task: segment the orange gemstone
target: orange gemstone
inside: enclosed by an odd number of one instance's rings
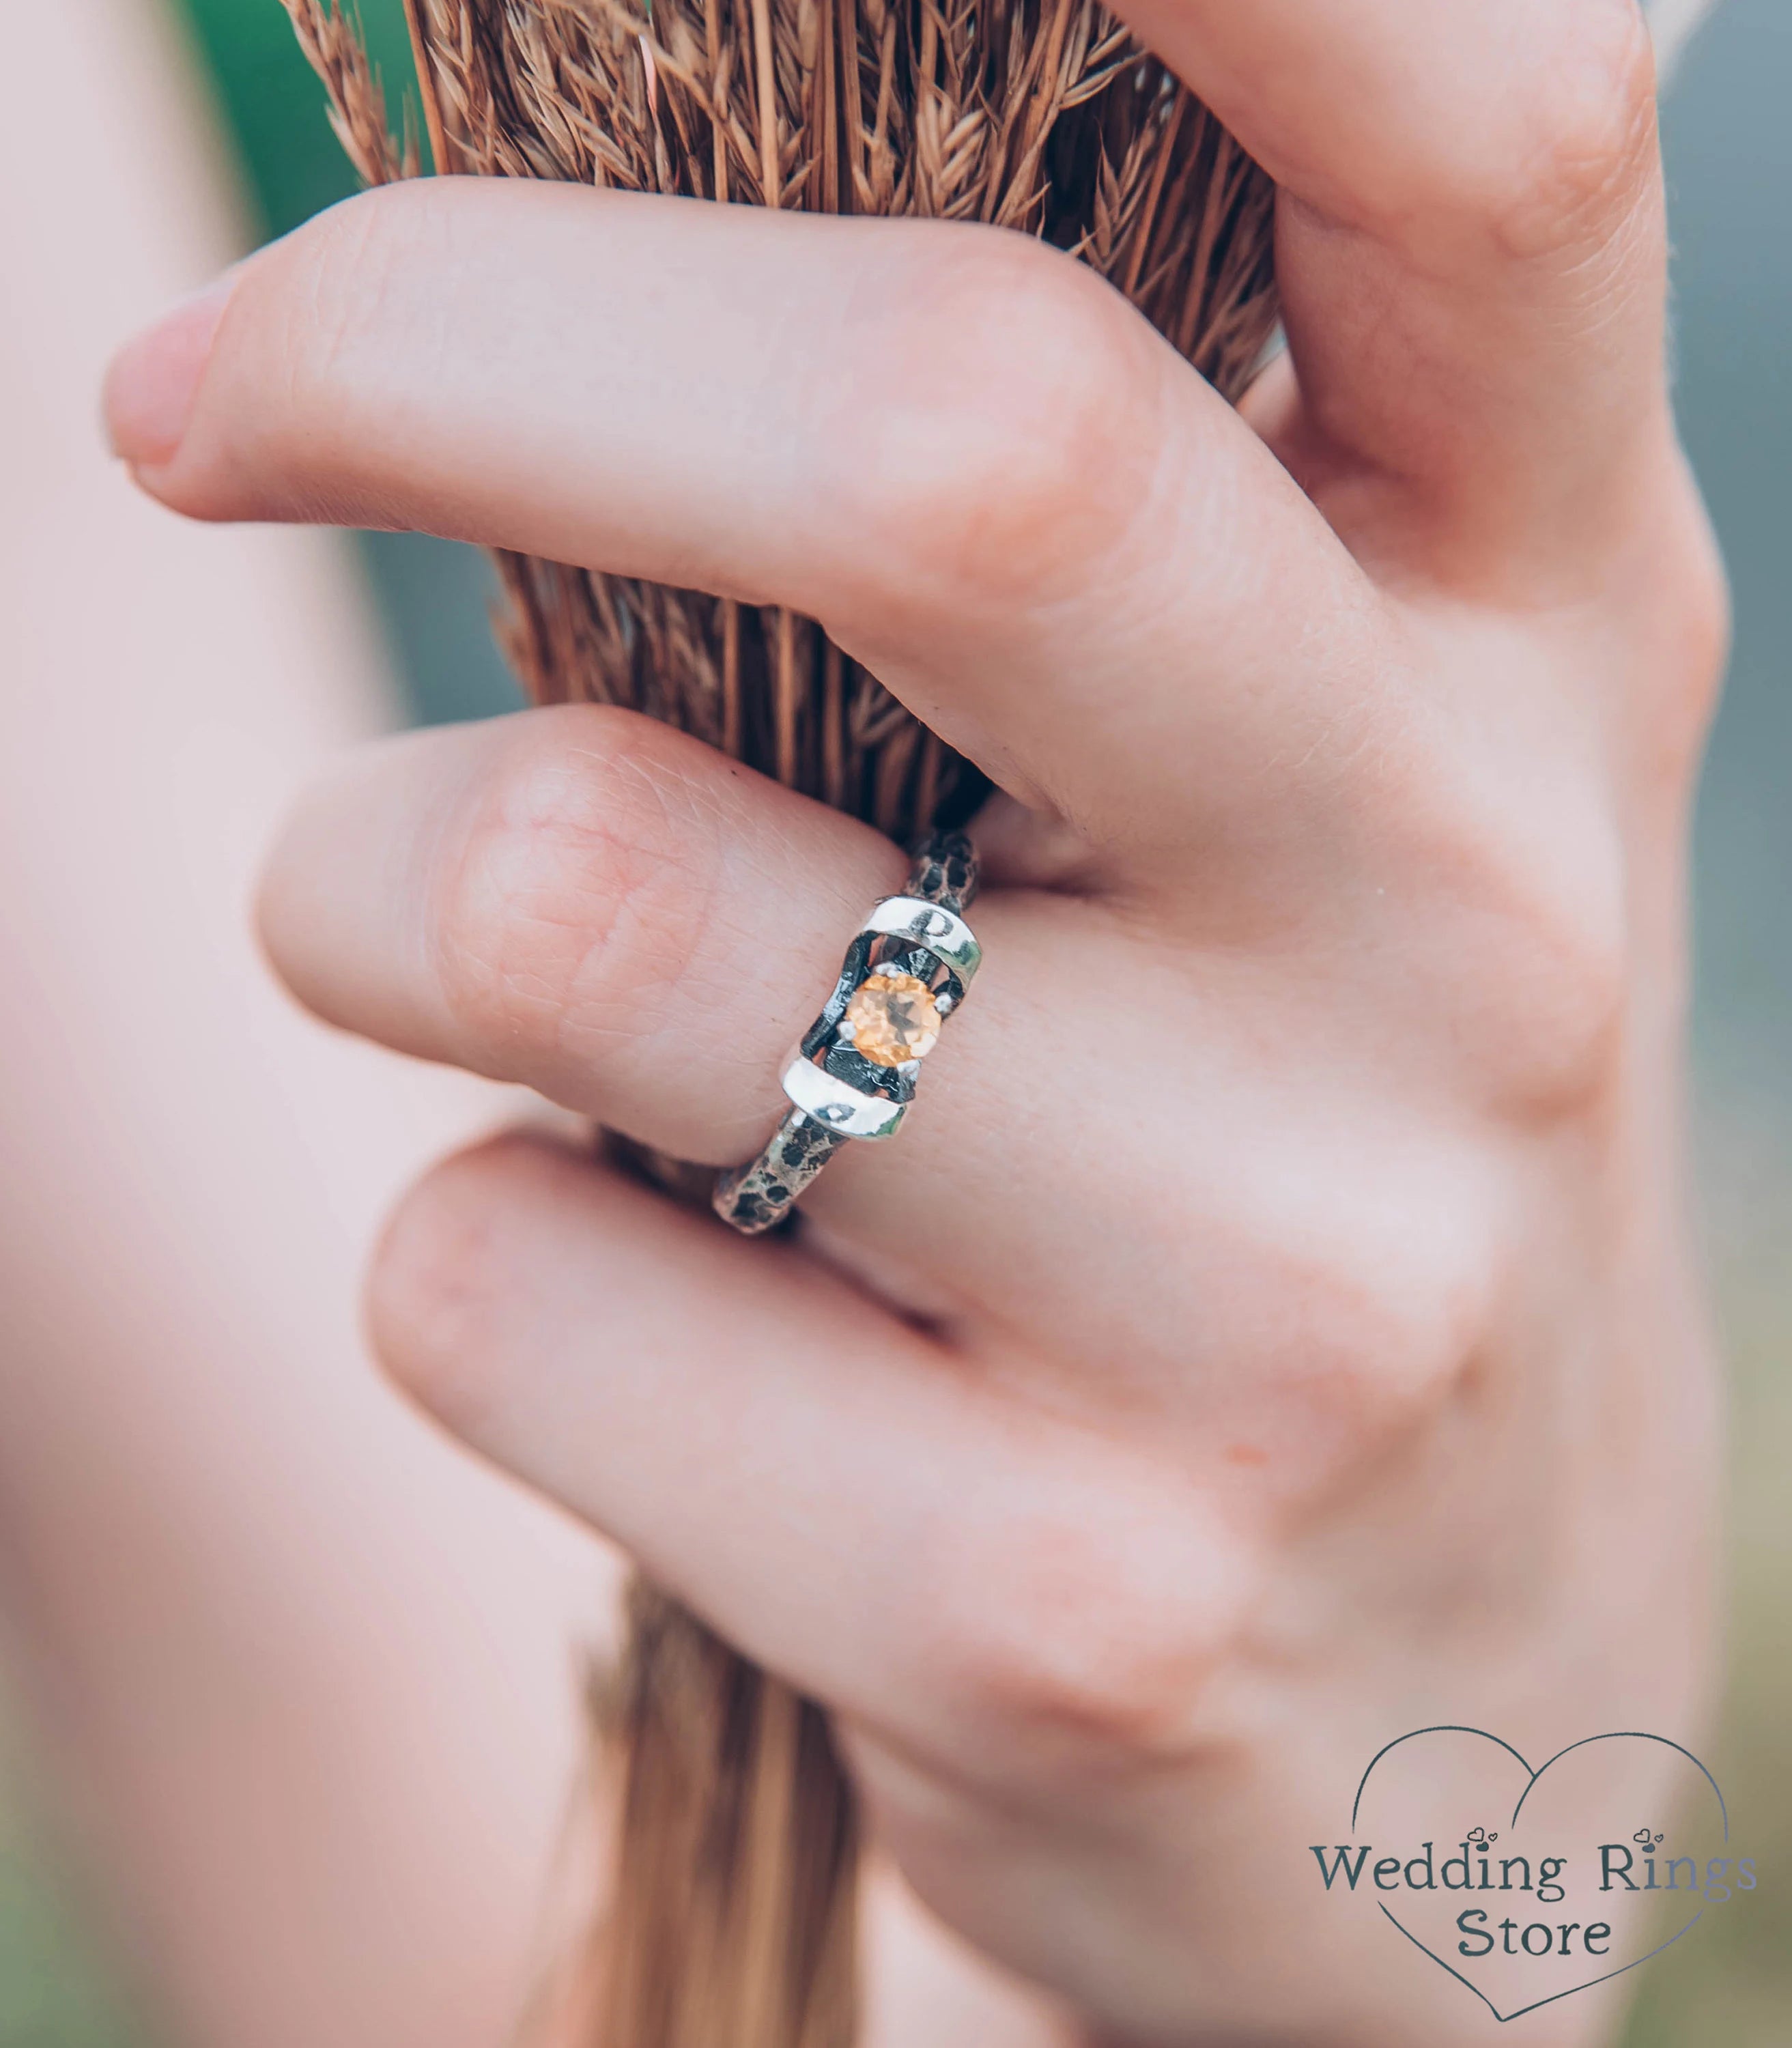
[[[856,990],[848,1003],[844,1018],[854,1028],[851,1041],[855,1050],[875,1065],[892,1068],[925,1056],[938,1038],[941,1020],[931,991],[925,982],[911,974],[874,972]]]

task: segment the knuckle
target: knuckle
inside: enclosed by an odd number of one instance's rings
[[[603,708],[571,707],[529,715],[472,794],[468,824],[441,877],[434,929],[436,982],[457,1035],[490,1057],[504,1054],[550,1084],[564,1069],[588,1078],[653,1026],[704,941],[711,812],[660,738],[638,717]]]
[[[1356,223],[1389,240],[1416,245],[1427,262],[1449,271],[1468,254],[1477,262],[1489,251],[1518,262],[1576,257],[1610,240],[1654,180],[1657,169],[1655,78],[1650,34],[1634,0],[1586,0],[1556,10],[1547,26],[1515,27],[1519,50],[1499,56],[1500,88],[1481,99],[1468,118],[1426,134],[1419,159],[1391,157],[1384,177],[1353,197]],[[1424,206],[1414,211],[1414,185],[1422,176]]]
[[[1264,1263],[1270,1282],[1260,1297],[1266,1322],[1262,1352],[1287,1416],[1298,1418],[1297,1444],[1313,1484],[1359,1463],[1440,1410],[1484,1348],[1498,1293],[1499,1239],[1491,1192],[1476,1154],[1406,1142],[1397,1129],[1379,1133],[1375,1170],[1318,1166],[1311,1181],[1323,1193],[1309,1215],[1286,1221]]]
[[[1620,906],[1565,889],[1521,894],[1511,915],[1508,1054],[1495,1070],[1507,1104],[1528,1119],[1553,1121],[1579,1114],[1604,1100],[1620,1067],[1628,1022],[1631,978],[1629,935]]]
[[[1644,695],[1648,707],[1647,738],[1653,742],[1644,765],[1656,771],[1656,782],[1677,802],[1697,770],[1731,656],[1733,632],[1732,597],[1728,577],[1705,508],[1689,478],[1685,478],[1677,494],[1682,534],[1657,583],[1662,601],[1651,621],[1657,659],[1650,667],[1660,681]]]
[[[1388,789],[1399,824],[1388,844],[1401,914],[1423,934],[1425,1014],[1443,1029],[1458,1099],[1478,1115],[1503,1125],[1542,1128],[1597,1111],[1621,1072],[1628,1036],[1635,970],[1629,836],[1603,742],[1582,734],[1514,754],[1508,739],[1484,746],[1478,734],[1472,751],[1457,734],[1441,746],[1420,746],[1399,766]]]
[[[414,208],[408,205],[400,188],[380,188],[339,204],[301,228],[287,247],[284,267],[287,304],[294,329],[293,369],[295,378],[328,384],[370,300],[375,304],[388,286],[394,268],[414,242]]]
[[[1481,859],[1464,900],[1456,943],[1464,949],[1456,983],[1463,1044],[1475,1063],[1484,1107],[1491,1115],[1522,1124],[1543,1126],[1582,1117],[1606,1100],[1622,1069],[1630,1018],[1632,964],[1623,856],[1615,828],[1608,835],[1585,820],[1582,845],[1571,853],[1510,845]]]
[[[1703,507],[1695,503],[1692,511],[1697,529],[1687,550],[1687,573],[1674,630],[1680,658],[1670,665],[1671,672],[1683,680],[1686,697],[1695,712],[1701,739],[1730,660],[1734,639],[1734,600],[1728,572]]]
[[[1515,172],[1490,209],[1495,235],[1509,253],[1522,259],[1559,255],[1602,240],[1630,210],[1653,176],[1656,153],[1655,77],[1649,33],[1632,0],[1602,0],[1597,6],[1567,10],[1517,135],[1512,156]]]
[[[378,339],[386,308],[405,289],[406,279],[436,266],[417,260],[440,231],[442,206],[425,184],[397,184],[361,194],[320,214],[250,263],[231,304],[247,332],[254,390],[238,409],[246,468],[286,515],[367,525],[380,520],[382,484],[375,459],[408,398],[394,351]],[[417,363],[414,353],[401,365],[407,381],[431,367]],[[431,330],[406,320],[414,344]]]
[[[921,1658],[970,1742],[1000,1771],[1020,1775],[1173,1757],[1190,1739],[1204,1683],[1224,1650],[1239,1601],[1243,1569],[1230,1539],[1200,1510],[1184,1478],[1169,1484],[1158,1471],[1111,1470],[1085,1445],[978,1512],[953,1518],[948,1547],[920,1570]]]
[[[1131,526],[1158,461],[1161,345],[1118,297],[1084,266],[1028,238],[1004,230],[933,228],[859,308],[848,345],[862,370],[844,405],[829,412],[821,430],[828,497],[846,513],[836,528],[859,542],[847,573],[866,583],[859,602],[875,617],[936,604],[1004,603],[1060,582],[1065,571],[1116,545]],[[855,401],[866,388],[879,393],[875,407]]]

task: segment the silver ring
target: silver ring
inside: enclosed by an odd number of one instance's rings
[[[781,1081],[793,1107],[754,1159],[720,1176],[712,1202],[721,1219],[743,1235],[760,1235],[785,1220],[799,1197],[840,1147],[855,1139],[879,1141],[894,1135],[913,1096],[921,1062],[937,1041],[942,1022],[960,1006],[981,962],[981,950],[963,914],[975,897],[979,875],[974,848],[962,832],[931,835],[917,852],[905,893],[877,903],[850,944],[834,992],[785,1065]]]

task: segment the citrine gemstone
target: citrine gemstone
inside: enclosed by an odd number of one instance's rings
[[[875,1065],[893,1068],[925,1056],[939,1037],[941,1019],[932,992],[925,983],[912,974],[877,972],[870,975],[851,997],[844,1016],[853,1029],[851,1042],[856,1051]]]

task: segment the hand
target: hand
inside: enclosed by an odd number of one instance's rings
[[[1328,1912],[1305,1866],[1370,1753],[1426,1719],[1473,1718],[1542,1751],[1606,1724],[1692,1732],[1701,1695],[1712,1398],[1678,1204],[1676,1124],[1686,806],[1724,636],[1721,581],[1674,435],[1663,372],[1664,242],[1647,40],[1625,0],[1462,10],[1408,0],[1136,0],[1131,17],[1277,176],[1290,353],[1234,416],[1121,301],[1066,258],[979,227],[802,217],[543,186],[447,181],[379,192],[312,223],[126,354],[111,390],[114,438],[153,493],[196,517],[411,526],[808,611],[999,785],[977,829],[991,879],[974,916],[987,963],[896,1145],[848,1150],[814,1187],[794,1241],[747,1243],[571,1152],[518,1138],[451,1162],[402,1208],[377,1263],[372,1315],[390,1369],[456,1432],[607,1530],[745,1649],[834,1707],[880,1834],[935,1910],[1109,2040],[1437,2045],[1475,2009]],[[879,836],[631,714],[574,708],[390,743],[321,792],[286,836],[266,888],[264,929],[281,972],[322,1015],[399,1048],[521,1081],[658,1148],[718,1164],[750,1155],[779,1115],[778,1059],[831,987],[844,942],[905,863]],[[1594,1993],[1538,2016],[1540,2040],[1577,2040],[1604,2012]]]

